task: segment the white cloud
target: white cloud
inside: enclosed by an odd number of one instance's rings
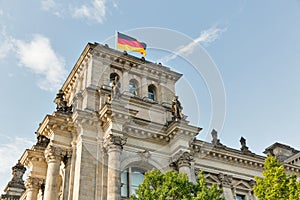
[[[12,51],[13,47],[12,38],[7,35],[6,30],[6,26],[2,26],[1,29],[0,40],[2,40],[2,42],[0,44],[0,59],[3,59],[4,58]]]
[[[13,48],[13,46],[12,42],[8,39],[4,39],[2,43],[1,45],[0,43],[0,59],[2,59],[6,57],[11,51]]]
[[[0,156],[1,154],[0,171],[1,178],[0,181],[0,190],[4,188],[8,182],[12,178],[11,171],[11,167],[12,167],[16,164],[18,160],[22,155],[25,149],[30,149],[34,143],[34,141],[28,138],[24,138],[18,137],[13,138],[8,136],[0,135],[1,141],[6,141],[1,144],[0,145]]]
[[[56,2],[53,0],[42,0],[41,2],[41,6],[43,10],[47,10],[47,11],[52,9],[56,7]]]
[[[227,29],[222,29],[214,27],[212,27],[206,30],[202,31],[201,30],[200,36],[195,39],[190,43],[184,46],[179,47],[173,55],[170,55],[163,58],[159,60],[159,62],[166,63],[174,59],[179,55],[187,55],[191,54],[194,50],[195,47],[200,43],[204,45],[207,45],[211,43],[220,38],[220,35]]]
[[[102,23],[104,22],[106,13],[106,9],[105,0],[94,0],[88,5],[89,4],[84,4],[78,7],[73,8],[73,12],[72,16],[76,18],[84,18],[89,20],[94,21],[98,23]]]
[[[35,35],[33,39],[28,43],[21,40],[14,40],[15,49],[20,65],[24,66],[32,71],[36,74],[40,75],[40,79],[38,85],[41,89],[53,91],[58,89],[61,85],[61,84],[65,77],[66,73],[65,67],[65,63],[64,59],[60,56],[56,54],[56,53],[52,48],[50,41],[47,37],[40,35]]]
[[[82,1],[84,0],[74,1],[64,2],[56,0],[41,0],[41,8],[42,10],[50,12],[55,15],[62,18],[69,17],[75,18],[78,19],[84,19],[88,22],[103,23],[105,20],[107,13],[110,13],[108,9],[110,9],[107,7],[111,7],[115,9],[119,9],[118,6],[118,0],[96,0]]]
[[[5,27],[3,27],[0,36],[2,43],[0,43],[0,59],[4,59],[6,57],[12,52],[15,54],[11,54],[16,56],[18,60],[20,65],[25,67],[29,69],[36,74],[40,76],[38,78],[39,80],[38,85],[41,89],[46,90],[52,91],[60,89],[62,83],[66,76],[67,72],[65,68],[65,62],[63,58],[54,51],[51,45],[50,41],[47,37],[40,35],[35,35],[31,41],[27,42],[17,39],[11,37],[6,34]]]

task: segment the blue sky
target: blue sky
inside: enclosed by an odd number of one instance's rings
[[[197,1],[180,2],[168,1],[140,1],[100,0],[80,1],[36,0],[32,1],[0,0],[0,80],[1,94],[0,103],[1,107],[0,118],[0,188],[3,188],[12,175],[10,169],[22,154],[25,148],[30,148],[35,140],[35,131],[45,115],[54,111],[55,107],[53,100],[57,91],[75,63],[88,41],[101,43],[115,34],[115,31],[129,32],[137,28],[158,27],[180,33],[194,40],[203,51],[202,53],[213,61],[212,71],[217,69],[224,84],[226,99],[226,115],[223,129],[220,133],[221,143],[234,148],[240,148],[239,140],[241,136],[245,137],[250,150],[258,154],[274,142],[281,142],[300,149],[298,127],[300,119],[300,77],[300,1],[294,0],[287,1],[271,0],[261,1],[257,0]],[[164,64],[185,75],[177,86],[179,98],[184,106],[184,114],[189,115],[192,124],[205,128],[198,138],[209,141],[210,123],[213,108],[207,83],[203,77],[193,75],[193,70],[189,61],[176,56],[170,60],[164,58],[172,57],[176,52],[167,52],[149,48],[147,59],[154,62],[162,60]],[[184,48],[194,54],[196,50],[187,43],[176,49],[180,52]],[[132,33],[136,38],[146,38],[142,31]],[[154,41],[148,37],[146,42],[150,48]],[[189,98],[188,90],[194,98]]]

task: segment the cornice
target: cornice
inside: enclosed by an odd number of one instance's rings
[[[190,147],[192,148],[195,153],[195,158],[215,160],[226,163],[233,163],[236,165],[253,169],[255,168],[260,170],[261,172],[263,169],[264,163],[266,157],[255,154],[246,154],[239,150],[234,149],[224,146],[220,147],[214,146],[212,144],[199,140],[193,140],[195,141],[191,142]],[[282,163],[287,171],[294,173],[300,173],[300,167],[298,166],[293,165],[284,163]]]
[[[181,74],[171,70],[168,67],[148,61],[147,60],[135,57],[128,54],[124,54],[124,52],[122,52],[109,48],[108,46],[97,44],[97,46],[93,49],[92,54],[105,60],[105,61],[122,69],[135,69],[139,70],[134,72],[139,72],[140,74],[144,74],[145,70],[152,76],[159,76],[157,77],[163,76],[171,80],[176,81],[183,75]]]
[[[20,159],[20,163],[24,165],[25,166],[30,167],[31,164],[29,163],[34,162],[45,162],[44,152],[42,151],[38,151],[27,149],[26,149]]]
[[[193,150],[195,153],[195,157],[207,159],[217,160],[223,162],[230,163],[234,163],[238,165],[241,165],[246,166],[252,168],[257,168],[262,169],[264,164],[265,157],[254,154],[245,154],[238,150],[223,146],[222,147],[218,147],[206,142],[198,140],[193,140],[195,141],[191,142],[190,146]]]
[[[60,130],[60,132],[72,132],[74,129],[71,119],[71,116],[69,115],[63,114],[56,112],[55,111],[53,115],[46,115],[46,116],[40,125],[37,131],[38,134],[41,135],[48,137],[51,135],[53,130]]]
[[[88,43],[81,54],[74,66],[72,70],[64,83],[61,89],[67,93],[69,91],[67,91],[70,84],[72,85],[78,77],[76,77],[76,75],[80,70],[81,72],[80,68],[82,67],[82,62],[88,57],[86,56],[90,57],[89,52],[90,52],[95,48],[96,44]]]

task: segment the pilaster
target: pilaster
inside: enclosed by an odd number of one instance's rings
[[[66,152],[66,154],[63,159],[63,162],[65,166],[64,168],[65,168],[64,184],[63,193],[63,200],[68,199],[69,195],[70,183],[70,179],[71,165],[72,149],[68,149]]]

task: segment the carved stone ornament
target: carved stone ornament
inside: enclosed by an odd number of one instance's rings
[[[246,144],[246,139],[243,137],[241,137],[240,140],[241,147],[241,151],[245,154],[253,154],[249,149],[247,145]]]
[[[59,162],[63,159],[66,154],[66,150],[60,147],[53,146],[51,145],[50,147],[49,145],[45,151],[45,155],[47,163],[48,162],[55,161]]]
[[[65,165],[65,166],[69,164],[70,164],[71,159],[72,155],[72,149],[66,149],[65,155],[63,159],[63,161]]]
[[[43,183],[44,183],[43,179],[34,177],[28,177],[26,181],[25,186],[27,190],[30,189],[40,189]]]
[[[125,137],[111,134],[106,138],[105,145],[107,148],[116,147],[120,147],[122,150],[123,146],[124,145],[125,145],[127,141],[127,138]]]
[[[172,110],[173,120],[179,120],[183,119],[183,116],[182,111],[183,107],[181,105],[180,101],[178,100],[178,96],[174,96],[173,100],[172,101]]]
[[[40,135],[38,135],[37,138],[36,146],[42,147],[46,148],[48,145],[50,141],[51,140],[46,137],[47,136]]]
[[[252,179],[251,180],[250,179],[248,183],[251,187],[252,189],[255,185],[256,187],[256,181]]]
[[[26,169],[20,162],[19,160],[18,163],[13,167],[12,168],[12,174],[13,176],[11,180],[8,184],[9,187],[21,188],[25,188],[24,185],[23,176],[26,170]]]
[[[72,105],[70,106],[67,105],[67,100],[66,102],[63,90],[60,89],[58,94],[57,94],[55,99],[54,101],[56,104],[57,105],[56,110],[59,112],[68,114],[72,113]]]
[[[220,141],[220,139],[218,139],[218,134],[216,130],[214,128],[211,133],[212,137],[212,144],[215,146],[220,147],[224,147],[224,146]]]
[[[147,150],[139,152],[138,153],[138,154],[140,157],[142,161],[147,162],[151,155],[149,151]]]
[[[227,175],[227,174],[220,173],[218,176],[219,181],[221,182],[222,186],[232,187],[232,181],[233,179],[231,175]]]
[[[170,167],[174,168],[178,168],[177,169],[183,166],[190,166],[192,161],[193,161],[193,156],[188,152],[179,151],[171,160]]]

